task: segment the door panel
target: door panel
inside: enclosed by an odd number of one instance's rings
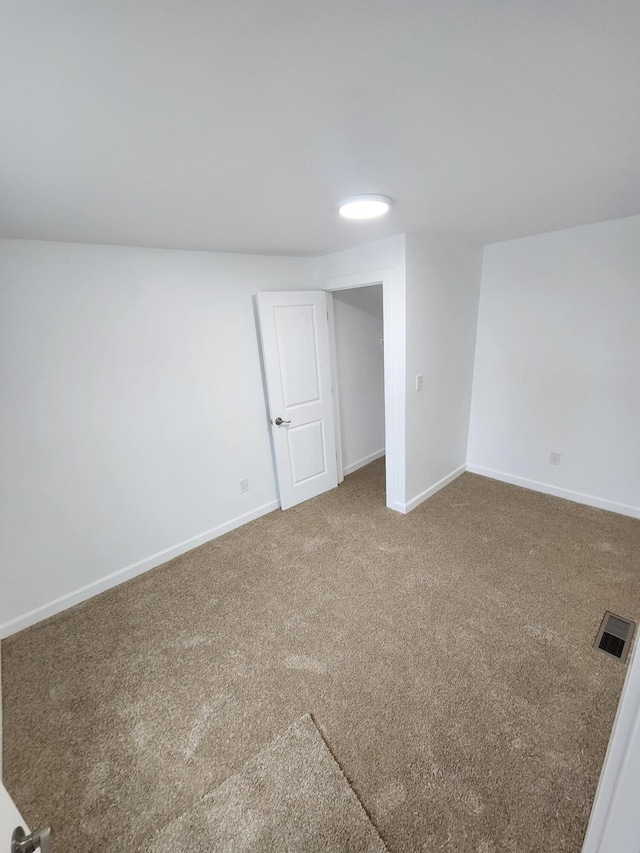
[[[315,306],[302,306],[274,307],[274,314],[284,405],[286,409],[319,400],[318,354],[315,330]]]
[[[258,294],[257,300],[273,442],[281,504],[285,509],[337,486],[337,469],[327,310],[327,294],[322,291],[268,292]],[[282,424],[276,424],[276,418],[282,419]]]
[[[292,481],[294,485],[326,473],[326,454],[322,421],[316,421],[296,427],[288,427],[287,435],[292,472]]]

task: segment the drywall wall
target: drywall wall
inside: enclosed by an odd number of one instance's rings
[[[406,512],[412,509],[465,469],[482,256],[482,246],[419,234],[407,234],[406,242]],[[416,390],[416,378],[422,374],[422,390]]]
[[[627,673],[598,785],[583,846],[582,853],[627,853],[637,853],[640,836],[640,818],[637,801],[640,788],[640,660],[639,645],[637,640],[629,661]]]
[[[252,295],[262,289],[300,289],[314,285],[312,262],[306,259],[172,251],[30,241],[3,241],[0,245],[0,421],[3,440],[0,446],[0,586],[0,631],[8,633],[164,560],[278,505],[260,367]],[[241,495],[238,480],[249,479],[249,492]]]
[[[384,339],[385,435],[386,470],[386,502],[388,507],[405,513],[405,472],[407,462],[405,452],[405,371],[406,349],[406,243],[405,234],[396,236],[315,259],[316,287],[335,292],[382,282],[383,289]]]
[[[381,343],[383,339],[383,301],[382,284],[373,286],[337,291],[333,295],[333,307],[343,470],[346,475],[384,453],[385,432],[384,415],[384,357]]]
[[[319,257],[315,259],[315,274],[319,284],[325,285],[327,289],[332,290],[360,285],[339,280],[362,275],[365,282],[380,280],[376,275],[367,277],[366,273],[379,273],[386,270],[396,275],[393,283],[399,295],[404,286],[406,240],[404,233],[398,235]]]
[[[10,844],[13,832],[17,826],[21,826],[26,829],[25,823],[8,793],[0,781],[0,842],[2,851],[8,851],[10,848]]]
[[[640,443],[637,438],[640,421],[640,215],[492,245],[485,246],[468,456],[470,469],[511,482],[639,517],[640,513]],[[551,451],[561,453],[560,466],[549,465]]]

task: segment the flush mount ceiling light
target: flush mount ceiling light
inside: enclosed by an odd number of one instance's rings
[[[392,200],[387,196],[375,194],[354,196],[343,200],[339,206],[339,213],[344,217],[350,219],[362,220],[375,218],[383,215],[388,212],[392,204]]]

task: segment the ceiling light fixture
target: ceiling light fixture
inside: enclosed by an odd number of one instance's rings
[[[392,204],[392,200],[387,196],[375,194],[354,196],[343,200],[339,206],[339,213],[344,217],[350,219],[362,220],[375,218],[383,215],[388,212]]]

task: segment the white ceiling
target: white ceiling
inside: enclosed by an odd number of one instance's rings
[[[483,243],[640,213],[640,2],[633,0],[250,0],[1,0],[1,236],[176,248],[318,255],[411,229],[448,233]],[[389,216],[376,223],[346,222],[334,210],[340,198],[362,192],[386,193],[398,202]]]

